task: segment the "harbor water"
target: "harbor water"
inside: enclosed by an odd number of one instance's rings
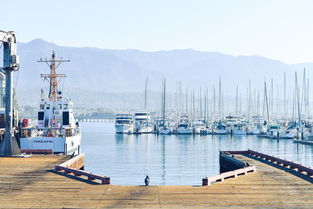
[[[206,136],[192,135],[171,135],[167,136],[150,134],[148,135],[127,135],[115,134],[114,123],[110,122],[85,122],[81,123],[82,137],[82,151],[86,156],[86,163],[85,169],[91,172],[111,177],[111,184],[118,185],[143,185],[144,181],[145,175],[149,175],[151,180],[150,185],[201,185],[202,178],[205,177],[219,174],[219,150],[245,150],[250,149],[300,163],[313,168],[313,146],[295,143],[290,139],[271,139],[254,136],[227,136],[210,135]]]

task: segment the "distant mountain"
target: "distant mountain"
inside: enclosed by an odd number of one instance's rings
[[[215,52],[203,52],[190,49],[152,52],[147,52],[136,50],[116,50],[93,48],[81,48],[61,46],[38,39],[25,43],[18,43],[18,53],[20,56],[21,67],[18,74],[17,91],[22,99],[31,94],[25,95],[28,92],[38,92],[38,99],[40,89],[44,86],[40,76],[41,73],[49,73],[49,68],[43,63],[36,63],[41,58],[50,58],[52,50],[56,51],[58,56],[66,59],[70,59],[71,63],[63,63],[60,68],[59,73],[65,73],[69,77],[60,85],[68,89],[76,90],[76,96],[70,96],[74,99],[82,96],[83,92],[93,92],[96,96],[98,92],[103,92],[98,95],[105,95],[105,93],[124,92],[143,92],[144,84],[146,77],[149,76],[149,89],[157,92],[159,90],[162,77],[166,78],[170,91],[175,92],[178,80],[182,82],[184,92],[186,87],[199,89],[197,88],[207,86],[211,89],[214,84],[217,88],[218,81],[218,77],[221,76],[224,91],[232,92],[237,83],[244,95],[250,79],[254,88],[262,88],[264,79],[274,78],[275,85],[282,82],[284,72],[287,72],[288,78],[292,80],[293,72],[300,67],[297,65],[289,65],[279,61],[257,56],[238,56],[236,57]]]

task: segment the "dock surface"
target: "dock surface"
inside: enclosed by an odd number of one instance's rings
[[[215,183],[209,186],[125,186],[93,184],[73,176],[59,174],[53,171],[54,166],[68,159],[64,156],[55,156],[51,155],[43,156],[38,155],[27,158],[0,158],[0,196],[1,208],[178,208],[273,208],[313,208],[313,184],[294,175],[285,171],[246,156],[240,155],[235,155],[236,158],[247,162],[251,165],[256,165],[257,172]],[[199,185],[201,184],[201,179],[199,179]]]

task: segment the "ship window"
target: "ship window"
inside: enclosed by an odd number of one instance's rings
[[[46,109],[50,109],[50,104],[47,104],[46,107]]]
[[[64,104],[64,109],[68,109],[68,104]]]
[[[59,109],[62,109],[62,104],[59,104]]]
[[[69,125],[69,112],[63,112],[63,125]]]
[[[38,112],[38,120],[44,120],[44,112]]]
[[[44,104],[40,104],[40,109],[44,109],[45,107],[45,105]]]

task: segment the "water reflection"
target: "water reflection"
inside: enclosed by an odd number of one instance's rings
[[[111,177],[112,184],[133,185],[142,185],[146,173],[150,176],[152,185],[200,185],[203,177],[219,174],[219,161],[218,154],[220,150],[242,150],[251,149],[295,161],[308,166],[313,166],[313,146],[298,144],[294,143],[290,140],[281,140],[267,139],[254,136],[201,136],[185,135],[173,136],[151,135],[123,135],[114,133],[114,127],[112,123],[82,123],[82,149],[86,156],[86,168],[90,171]]]

